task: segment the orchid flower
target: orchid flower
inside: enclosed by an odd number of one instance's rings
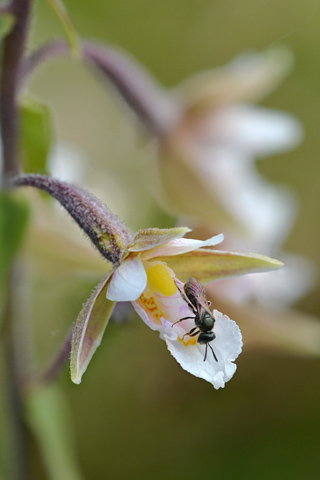
[[[198,344],[196,338],[186,336],[194,324],[193,318],[176,324],[179,319],[193,315],[181,293],[183,282],[191,275],[204,282],[255,271],[280,267],[280,263],[263,256],[218,251],[209,249],[223,240],[223,235],[217,235],[206,241],[181,238],[190,230],[185,227],[169,229],[148,229],[138,232],[132,243],[128,245],[119,266],[104,278],[83,308],[75,325],[73,345],[71,356],[71,374],[74,382],[79,383],[82,375],[95,349],[98,345],[115,303],[119,301],[130,301],[142,320],[153,330],[157,330],[165,341],[169,350],[183,368],[191,373],[212,383],[215,388],[223,387],[232,376],[236,368],[233,362],[241,352],[242,342],[240,331],[236,323],[218,311],[214,311],[216,338],[214,342],[214,348],[219,362],[210,356],[203,362],[205,346]]]
[[[259,254],[227,252],[216,250],[212,248],[223,241],[223,234],[217,235],[205,241],[182,238],[190,229],[186,227],[167,229],[150,228],[142,230],[133,236],[122,222],[104,205],[86,191],[58,180],[38,175],[26,175],[15,178],[12,182],[15,186],[32,186],[46,191],[60,202],[85,232],[95,246],[108,262],[107,274],[94,291],[84,306],[74,326],[71,355],[71,378],[75,383],[79,383],[96,349],[99,345],[116,302],[130,301],[138,314],[151,329],[157,330],[165,341],[170,352],[185,370],[210,382],[216,388],[224,387],[225,383],[232,377],[236,369],[235,361],[242,349],[242,339],[239,327],[225,315],[216,310],[212,312],[215,333],[214,348],[216,359],[210,354],[204,362],[205,347],[197,342],[197,338],[188,334],[195,324],[194,315],[182,293],[183,284],[191,275],[204,283],[244,274],[272,270],[282,266],[281,262]]]
[[[257,106],[252,103],[265,97],[283,78],[292,64],[292,53],[284,48],[272,48],[262,53],[242,55],[223,67],[199,73],[186,80],[173,91],[173,97],[178,100],[183,112],[176,124],[162,137],[159,146],[157,171],[159,179],[158,196],[164,206],[173,213],[195,220],[195,225],[204,224],[236,234],[263,249],[264,244],[269,245],[283,239],[292,224],[296,209],[296,200],[287,188],[273,185],[260,175],[255,166],[255,159],[291,149],[299,143],[303,134],[301,124],[290,114]],[[179,184],[174,180],[179,177]]]
[[[131,57],[111,47],[106,48],[87,41],[83,46],[83,58],[99,71],[101,79],[106,78],[113,83],[122,97],[156,138],[156,161],[152,164],[157,170],[146,178],[160,204],[175,214],[182,216],[179,221],[192,227],[196,238],[209,238],[220,230],[226,234],[226,250],[260,251],[270,255],[279,251],[293,223],[297,200],[287,188],[271,184],[256,170],[255,159],[290,149],[300,141],[303,133],[300,123],[291,115],[255,105],[278,86],[293,65],[292,53],[284,47],[271,47],[262,52],[242,55],[225,66],[196,74],[169,92],[159,86],[149,73]],[[313,281],[314,273],[307,261],[280,253],[286,261],[286,268],[274,274],[242,276],[211,284],[208,290],[222,306],[220,310],[233,312],[231,316],[240,318],[246,342],[260,347],[284,349],[290,353],[320,354],[320,327],[318,319],[283,309],[306,292]],[[58,256],[64,255],[64,264],[80,265],[95,272],[101,272],[101,262],[85,244],[79,248],[78,241],[72,233],[69,244],[60,225],[62,219],[60,214],[57,222],[58,228],[54,231],[54,224],[42,214],[40,227],[33,239],[33,249],[53,248]],[[31,57],[27,70],[31,71],[42,59],[52,55],[69,55],[69,47],[60,42],[55,42],[42,48]],[[97,174],[89,188],[98,191],[101,198],[107,190],[114,189],[114,183],[105,184],[106,178]],[[252,308],[242,304],[249,301],[264,305]],[[67,259],[61,246],[62,242],[69,246]],[[122,211],[135,211],[131,201]],[[113,195],[109,194],[107,203],[112,202]],[[291,314],[293,327],[287,324]],[[144,162],[144,172],[147,171],[148,162]],[[69,164],[64,157],[62,165]]]

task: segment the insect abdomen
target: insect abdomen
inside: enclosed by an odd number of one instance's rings
[[[214,340],[216,336],[214,332],[203,332],[199,334],[197,341],[200,344],[207,344],[213,340]]]

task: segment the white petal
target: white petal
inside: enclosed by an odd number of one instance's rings
[[[146,286],[147,282],[147,276],[142,262],[140,256],[130,257],[124,260],[118,268],[114,272],[112,276],[106,297],[110,300],[119,301],[133,301],[139,298]]]
[[[213,156],[211,151],[209,157],[203,156],[202,161],[198,163],[198,168],[204,183],[208,188],[212,188],[223,204],[234,216],[246,226],[252,239],[257,242],[257,247],[253,244],[250,249],[258,248],[268,252],[284,240],[291,228],[297,207],[295,198],[289,190],[284,187],[271,184],[258,173],[251,158],[236,151],[225,149],[216,149]]]
[[[186,371],[211,383],[216,389],[223,388],[226,382],[231,379],[236,370],[236,366],[233,362],[241,352],[242,348],[242,338],[240,330],[236,323],[216,310],[214,310],[214,316],[216,320],[214,330],[216,337],[210,344],[215,352],[218,362],[214,358],[208,347],[207,361],[204,361],[205,345],[200,345],[199,343],[186,345],[179,339],[175,340],[166,335],[164,336],[169,350],[178,362]]]
[[[228,145],[228,148],[232,148],[255,156],[262,156],[277,153],[294,147],[301,141],[303,134],[302,126],[294,117],[289,114],[265,108],[248,105],[238,105],[229,107],[222,108],[211,116],[206,127],[208,136],[211,131],[212,140],[216,146]]]
[[[196,250],[202,247],[214,246],[220,243],[224,240],[223,234],[219,234],[205,241],[190,239],[181,238],[172,240],[151,250],[147,251],[142,254],[144,260],[162,256],[167,256],[180,255],[191,251]]]

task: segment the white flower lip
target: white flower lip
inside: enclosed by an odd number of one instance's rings
[[[240,330],[236,323],[228,317],[214,309],[215,324],[214,329],[216,336],[215,340],[210,343],[218,359],[218,363],[214,358],[211,352],[208,350],[207,360],[204,361],[205,346],[198,343],[186,345],[179,338],[175,339],[171,334],[165,334],[164,336],[168,349],[182,367],[184,369],[190,373],[211,383],[215,389],[223,388],[226,382],[230,380],[234,374],[237,367],[233,362],[242,351],[242,338]]]

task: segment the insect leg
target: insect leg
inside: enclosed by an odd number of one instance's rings
[[[171,327],[172,327],[176,324],[181,322],[187,319],[194,319],[194,317],[182,317],[184,318],[180,319],[172,324]]]
[[[210,344],[206,344],[209,345],[210,348],[216,361],[218,362],[218,360],[212,347]]]
[[[200,333],[200,331],[199,331],[197,326],[195,327],[193,327],[188,333],[184,334],[182,338],[187,335],[191,337],[196,335]]]

